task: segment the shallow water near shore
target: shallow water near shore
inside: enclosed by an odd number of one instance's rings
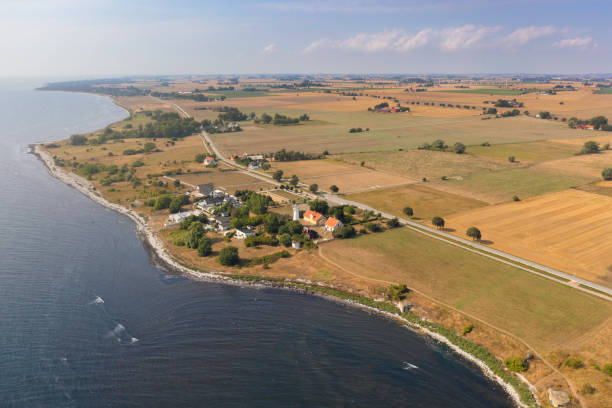
[[[458,359],[443,347],[385,318],[323,299],[283,290],[233,286],[196,281],[172,275],[153,266],[130,219],[106,209],[50,176],[40,162],[28,152],[27,144],[64,138],[73,133],[93,130],[124,117],[125,112],[105,98],[90,95],[40,92],[5,87],[0,81],[0,172],[0,226],[0,407],[115,407],[148,406],[274,407],[317,406],[509,407],[513,405],[498,385],[485,378],[474,366]]]

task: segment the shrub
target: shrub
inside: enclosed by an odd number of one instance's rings
[[[489,147],[491,146],[489,142],[484,142],[480,145],[484,147]]]
[[[264,266],[276,262],[278,259],[290,257],[290,253],[286,250],[285,250],[271,254],[253,258],[249,261],[248,266],[252,266],[259,265],[263,264]]]
[[[167,195],[163,195],[163,196],[158,197],[155,202],[154,207],[155,210],[159,210],[169,208],[172,199],[171,197]]]
[[[602,172],[602,178],[605,180],[612,180],[612,168],[605,168]]]
[[[238,248],[231,246],[229,246],[222,249],[221,250],[218,257],[218,261],[221,265],[228,266],[232,266],[237,264],[240,260],[238,252]]]
[[[407,206],[403,208],[403,213],[408,216],[411,217],[412,217],[414,213],[412,208]]]
[[[273,236],[267,235],[256,235],[245,238],[245,246],[250,247],[258,246],[263,245],[275,246],[279,244],[279,240]]]
[[[380,232],[382,229],[379,223],[370,222],[365,224],[365,227],[368,231],[373,232]]]
[[[173,214],[179,212],[183,201],[181,197],[174,197],[176,198],[172,198],[168,206],[169,210],[169,212]]]
[[[606,374],[610,376],[612,376],[612,363],[608,363],[604,365],[602,371]]]
[[[288,247],[292,245],[291,235],[287,233],[283,233],[285,234],[281,234],[279,238],[279,241],[283,246]]]
[[[390,228],[395,228],[399,226],[400,224],[398,218],[394,217],[396,218],[389,219],[387,222],[387,226]]]
[[[512,198],[512,200],[516,202],[520,201],[520,198],[516,195],[515,194]]]
[[[69,145],[73,145],[75,146],[80,145],[84,145],[86,144],[88,139],[85,136],[81,135],[71,135],[68,142]]]
[[[587,383],[586,383],[581,387],[580,392],[581,394],[586,395],[590,395],[595,393],[596,389],[591,384]]]
[[[585,366],[584,365],[584,364],[580,358],[576,357],[569,357],[564,363],[565,366],[574,369],[579,369]]]
[[[349,225],[344,225],[340,230],[334,233],[334,237],[337,238],[343,239],[348,238],[355,236],[356,232],[353,226]]]
[[[598,153],[599,151],[599,146],[597,142],[593,141],[589,141],[585,142],[580,152],[580,154],[591,154]]]
[[[205,159],[206,155],[202,153],[200,153],[195,155],[195,161],[198,163],[203,163]]]
[[[516,372],[523,372],[527,370],[528,368],[528,364],[526,360],[522,357],[518,356],[510,356],[510,357],[505,358],[504,363],[509,370]]]
[[[310,210],[318,212],[324,215],[328,214],[329,207],[328,203],[324,200],[320,200],[318,199],[310,202],[309,205]]]
[[[464,336],[470,333],[474,329],[474,325],[471,323],[470,323],[464,327],[462,331],[462,335]]]
[[[516,161],[515,156],[510,156],[509,155],[508,160],[510,163],[514,163]]]
[[[318,190],[318,184],[314,183],[309,186],[309,190],[313,193],[316,193]]]
[[[331,187],[330,185],[330,190],[332,193],[336,193],[340,190],[339,189],[336,185],[332,185]]]

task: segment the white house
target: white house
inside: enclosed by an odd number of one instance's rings
[[[343,224],[341,221],[333,217],[329,217],[325,223],[325,227],[328,231],[333,232],[334,232],[342,228]]]
[[[217,163],[215,158],[211,156],[207,156],[209,157],[206,157],[203,163],[206,166],[212,165],[216,165]]]
[[[255,233],[254,231],[250,229],[238,228],[235,232],[235,237],[238,239],[246,239],[247,237],[255,235]]]

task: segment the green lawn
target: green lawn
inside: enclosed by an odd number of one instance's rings
[[[491,324],[506,329],[542,350],[547,350],[563,344],[565,340],[577,337],[600,324],[612,314],[612,305],[568,287],[439,241],[403,228],[376,234],[370,234],[353,239],[335,241],[321,246],[325,254],[343,267],[364,276],[403,283],[468,313],[473,314]]]
[[[612,88],[601,88],[597,91],[595,91],[595,93],[600,94],[612,94]]]

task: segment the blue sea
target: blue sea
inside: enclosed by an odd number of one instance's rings
[[[95,130],[126,116],[126,112],[104,97],[81,94],[33,91],[41,80],[0,80],[0,407],[446,407],[512,407],[512,403],[497,384],[485,378],[479,370],[436,343],[382,317],[320,298],[278,289],[261,289],[193,281],[154,266],[130,219],[106,209],[50,176],[42,164],[29,152],[28,144],[66,138],[71,134]]]

